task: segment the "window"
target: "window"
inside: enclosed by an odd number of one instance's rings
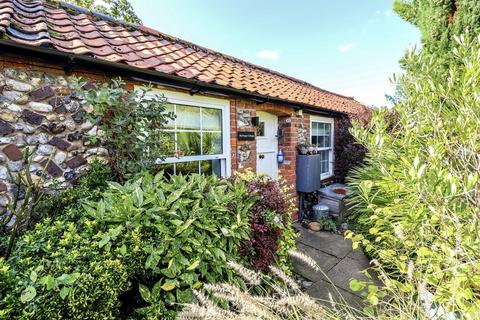
[[[229,101],[210,98],[179,93],[166,93],[160,90],[167,98],[167,111],[175,114],[175,119],[168,122],[165,131],[169,133],[174,143],[165,160],[160,163],[167,174],[186,174],[190,173],[211,174],[224,177],[230,175],[230,161],[229,126]]]
[[[332,118],[324,118],[315,116],[311,116],[311,144],[317,147],[317,152],[320,156],[321,168],[321,179],[325,179],[331,177],[333,174],[333,127],[334,123]]]
[[[265,135],[265,122],[261,121],[256,128],[256,136],[259,137],[264,137]]]

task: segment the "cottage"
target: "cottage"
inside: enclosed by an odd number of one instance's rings
[[[7,190],[6,167],[15,170],[23,148],[28,145],[39,145],[32,170],[44,166],[47,156],[58,149],[57,154],[48,169],[50,175],[66,182],[86,165],[89,158],[105,152],[102,147],[86,145],[82,139],[83,132],[95,132],[95,126],[83,120],[81,105],[71,96],[66,79],[72,74],[93,79],[121,76],[131,89],[153,84],[156,92],[164,94],[168,99],[170,110],[176,114],[176,120],[167,125],[176,139],[175,151],[164,162],[165,170],[174,173],[210,173],[227,177],[232,171],[250,169],[275,177],[281,175],[294,186],[295,180],[297,144],[313,143],[318,148],[321,173],[318,180],[331,179],[335,169],[334,138],[337,120],[344,115],[363,116],[369,109],[353,99],[318,88],[308,83],[162,33],[147,27],[120,22],[101,14],[61,2],[14,0],[0,0],[0,101],[1,105],[0,140],[3,163],[0,167],[1,190]]]

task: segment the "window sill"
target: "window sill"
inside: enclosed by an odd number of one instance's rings
[[[333,177],[333,173],[329,174],[331,173],[325,175],[321,175],[320,180],[322,181]]]

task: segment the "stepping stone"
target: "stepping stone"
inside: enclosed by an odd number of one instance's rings
[[[292,258],[294,272],[313,282],[320,280],[326,280],[325,274],[337,264],[341,260],[333,256],[301,243],[297,243],[297,250],[305,254],[315,260],[318,265],[322,271],[317,271],[313,270],[310,266],[299,260],[295,258]]]
[[[306,229],[296,224],[296,229],[299,231],[300,235],[297,239],[297,242],[299,242],[334,256],[340,259],[342,259],[348,255],[352,250],[352,244],[350,240],[346,240],[343,236],[336,234],[321,231],[317,232]]]
[[[338,287],[357,295],[361,293],[352,291],[349,286],[350,279],[354,278],[361,281],[365,281],[370,280],[361,272],[370,268],[369,264],[367,259],[363,261],[353,259],[346,257],[348,258],[343,259],[328,272],[327,273],[328,278]]]
[[[334,286],[333,284],[327,281],[321,280],[314,283],[310,288],[305,291],[308,295],[315,299],[320,303],[326,306],[331,307],[331,298],[337,305],[347,305],[357,310],[361,310],[363,306],[363,302],[361,297],[350,292]]]

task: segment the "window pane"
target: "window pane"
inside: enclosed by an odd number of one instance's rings
[[[222,134],[220,133],[208,132],[204,132],[203,135],[203,155],[223,154],[222,153]]]
[[[312,136],[311,138],[311,142],[313,145],[317,145],[318,143],[318,136]]]
[[[200,130],[200,108],[196,107],[187,106],[181,105],[176,105],[176,114],[177,130]]]
[[[167,142],[164,146],[164,147],[166,151],[166,156],[173,156],[175,151],[175,133],[173,132],[163,132],[167,138]]]
[[[331,129],[331,124],[327,123],[329,124],[325,124],[325,131],[326,135],[330,135]]]
[[[329,171],[330,161],[329,156],[331,151],[328,150],[324,150],[319,152],[320,156],[321,168],[321,173],[328,173]]]
[[[256,136],[259,137],[264,137],[265,135],[265,122],[259,122],[259,123],[256,129]]]
[[[325,146],[324,143],[324,136],[319,136],[318,139],[318,145],[319,147],[323,147]]]
[[[330,147],[331,145],[331,137],[329,136],[325,136],[324,139],[324,146],[326,147]]]
[[[312,122],[311,135],[314,136],[318,136],[319,132],[318,131],[318,123],[316,122]]]
[[[321,166],[321,171],[322,175],[324,173],[328,173],[329,171],[329,162],[327,161],[322,161]]]
[[[167,121],[165,127],[168,129],[174,129],[175,125],[175,119],[172,119]],[[174,113],[174,105],[170,103],[167,103],[166,106],[166,113]]]
[[[207,108],[203,108],[202,111],[202,124],[203,128],[201,129],[208,131],[221,131],[222,129],[222,110],[218,109]]]
[[[176,173],[177,175],[181,174],[185,175],[195,173],[199,174],[199,162],[197,161],[192,161],[190,162],[184,162],[176,163]]]
[[[183,153],[183,156],[201,155],[200,138],[200,132],[177,132],[177,139],[178,151]]]
[[[221,160],[215,159],[216,160],[211,160],[201,161],[201,173],[207,175],[211,175],[213,174],[219,177],[221,176]]]
[[[323,123],[319,123],[319,126],[318,135],[325,135],[325,124]]]

